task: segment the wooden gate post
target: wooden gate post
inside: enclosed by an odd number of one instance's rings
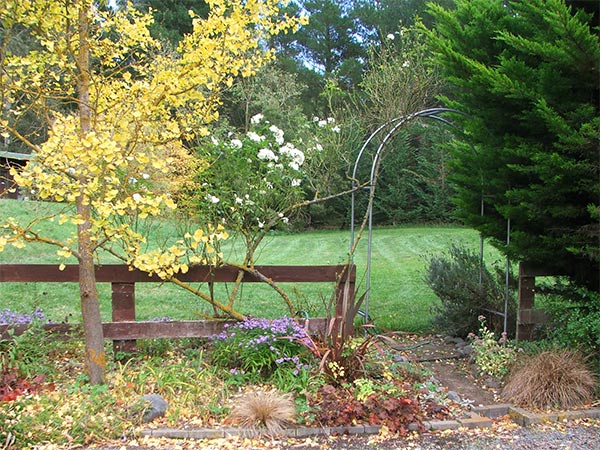
[[[534,337],[534,331],[536,326],[548,322],[549,318],[548,314],[543,310],[535,308],[535,289],[537,276],[555,276],[561,274],[553,269],[525,262],[519,262],[519,279],[518,302],[516,340],[532,340]]]
[[[132,321],[136,321],[135,308],[135,283],[126,283],[112,282],[112,318],[113,322]],[[137,347],[136,340],[113,340],[113,349],[115,353],[120,352],[135,352]]]
[[[528,312],[534,308],[535,292],[535,276],[530,276],[526,275],[523,267],[523,263],[519,263],[518,305],[516,338],[517,342],[523,340],[531,340],[534,326],[528,316]]]
[[[352,336],[354,329],[354,316],[352,313],[354,309],[356,300],[355,286],[356,268],[355,266],[350,266],[342,278],[337,287],[337,295],[335,313],[336,324],[335,328],[338,334],[342,334],[344,336]]]

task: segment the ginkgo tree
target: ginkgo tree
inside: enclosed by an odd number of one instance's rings
[[[114,10],[104,4],[90,0],[4,0],[0,6],[0,91],[2,111],[0,130],[5,141],[21,142],[31,148],[32,160],[20,171],[13,174],[18,186],[41,199],[62,203],[65,207],[57,217],[35,217],[28,224],[5,218],[0,229],[0,250],[9,244],[20,248],[30,240],[55,245],[60,257],[76,257],[79,264],[80,295],[86,346],[86,364],[91,384],[103,383],[105,355],[94,266],[99,249],[109,251],[133,266],[164,277],[187,270],[188,264],[213,262],[210,255],[216,241],[228,237],[220,227],[206,224],[200,229],[187,233],[171,247],[146,251],[145,238],[135,225],[139,219],[160,215],[166,209],[176,208],[169,186],[170,156],[191,157],[184,147],[197,136],[208,134],[208,124],[216,119],[220,89],[231,84],[235,77],[253,75],[273,54],[263,48],[268,36],[294,29],[302,19],[281,15],[278,0],[206,0],[211,10],[206,18],[193,17],[193,32],[183,38],[176,51],[167,50],[147,32],[152,17],[127,7]],[[39,224],[44,220],[55,220],[76,225],[76,234],[63,242],[41,234]],[[40,143],[22,130],[19,119],[32,112],[45,127],[47,138]],[[25,49],[12,46],[14,38],[25,35],[30,45]]]

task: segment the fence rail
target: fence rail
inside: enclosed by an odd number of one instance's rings
[[[109,265],[96,265],[96,282],[110,282],[112,286],[112,322],[103,323],[104,338],[112,339],[116,351],[132,351],[135,347],[137,339],[168,338],[207,337],[220,332],[227,321],[217,320],[175,321],[170,322],[136,321],[135,310],[135,283],[165,282],[157,276],[150,276],[146,273],[123,265]],[[254,266],[255,270],[274,282],[313,283],[332,282],[336,283],[337,294],[336,317],[348,319],[344,299],[354,295],[356,276],[356,269],[353,265],[350,269],[342,265],[320,265],[318,266]],[[57,265],[47,264],[0,264],[0,282],[71,282],[75,283],[79,281],[79,265],[68,265],[61,271]],[[177,275],[178,279],[187,282],[203,282],[208,283],[235,282],[241,270],[230,266],[213,267],[207,266],[194,266],[186,273]],[[314,318],[307,325],[314,331],[325,330],[326,318]],[[47,324],[45,329],[57,331],[77,330],[77,326],[61,324]],[[243,271],[242,282],[264,282],[251,273]],[[2,326],[0,330],[0,334],[6,334],[7,326]],[[14,327],[16,332],[23,331],[18,327]]]

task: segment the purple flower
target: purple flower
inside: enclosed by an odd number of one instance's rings
[[[7,308],[0,311],[0,325],[18,325],[23,324],[25,325],[33,323],[35,321],[43,321],[47,318],[41,309],[42,308],[36,307],[34,311],[30,314],[17,313]]]

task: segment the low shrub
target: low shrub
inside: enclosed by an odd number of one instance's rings
[[[524,358],[515,370],[510,373],[502,393],[504,398],[519,405],[544,409],[552,408],[565,409],[581,406],[592,401],[596,384],[593,374],[586,365],[585,360],[579,352],[571,350],[556,349],[544,351],[532,357]]]
[[[430,257],[427,262],[426,282],[439,298],[442,304],[434,308],[434,326],[438,331],[451,336],[465,337],[479,326],[477,317],[490,311],[504,311],[505,295],[505,273],[501,270],[490,271],[485,265],[481,267],[479,255],[459,245],[452,245],[447,255],[438,255]],[[508,330],[514,329],[516,313],[516,301],[513,294],[509,300],[508,321]],[[503,322],[489,324],[493,330],[502,329]]]
[[[249,318],[236,324],[229,326],[221,333],[211,338],[210,360],[216,367],[225,371],[223,377],[228,383],[237,385],[270,382],[287,391],[302,391],[308,382],[308,372],[312,369],[305,358],[309,356],[300,342],[307,338],[306,330],[291,318],[284,318],[272,320]]]
[[[40,325],[39,320],[43,318],[41,311],[37,310],[32,314],[20,315],[5,310],[0,313],[0,320],[10,320],[10,324],[27,324],[31,326],[21,334],[15,334],[13,329],[7,332],[8,338],[0,340],[0,402],[13,401],[22,395],[32,395],[42,390],[52,389],[51,379],[60,372],[60,361],[52,361],[54,356],[67,354],[74,345],[66,342],[49,338],[48,334]]]
[[[550,314],[551,320],[547,327],[548,338],[560,347],[578,349],[587,355],[591,355],[594,364],[600,369],[600,292],[595,292],[582,287],[569,284],[560,279],[555,279],[552,284],[541,284],[538,290],[543,293],[542,301],[545,309]]]
[[[119,399],[104,386],[92,387],[85,385],[68,392],[60,389],[35,395],[21,397],[12,402],[0,404],[0,421],[3,425],[0,430],[0,442],[11,442],[15,447],[7,446],[7,448],[30,448],[42,443],[65,444],[77,446],[101,440],[119,438],[130,433],[133,427],[124,416],[124,409],[118,406]]]
[[[416,423],[420,426],[422,419],[422,412],[418,400],[414,398],[410,398],[405,390],[398,386],[399,393],[395,393],[371,386],[372,392],[365,391],[365,386],[348,386],[344,387],[329,385],[323,385],[313,397],[316,410],[315,419],[316,424],[320,426],[346,426],[359,423],[375,425],[384,425],[392,432],[396,432],[402,435],[407,434],[410,423]]]
[[[480,373],[491,376],[499,380],[503,379],[509,371],[511,366],[515,361],[517,353],[514,347],[508,342],[506,333],[502,333],[501,337],[498,339],[492,331],[487,328],[486,321],[484,316],[479,316],[479,329],[478,334],[468,334],[473,348],[473,357]]]

